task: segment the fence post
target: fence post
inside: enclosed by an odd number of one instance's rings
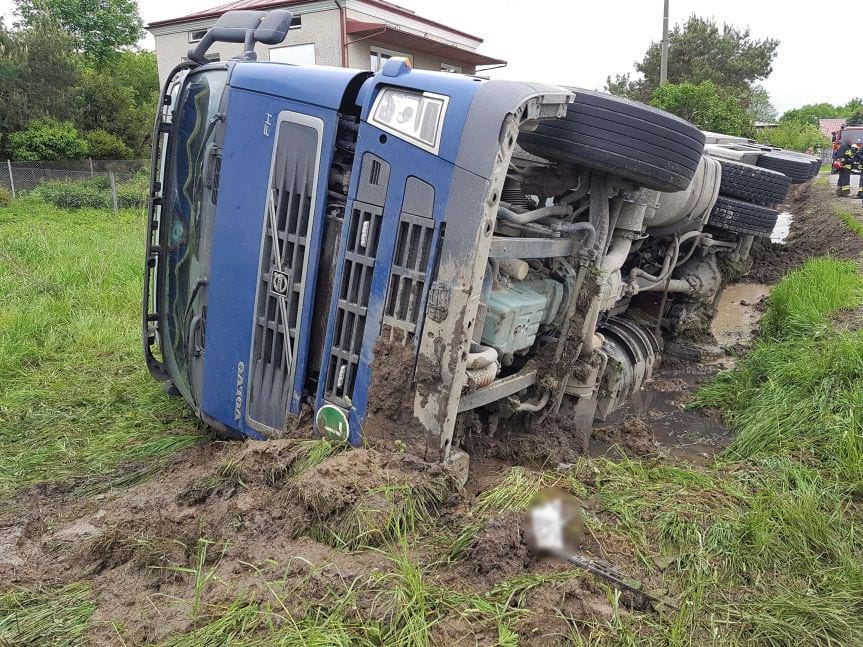
[[[7,165],[9,176],[10,182],[10,186],[13,199],[17,198],[16,197],[16,192],[13,173],[12,171],[11,160],[7,159]]]
[[[90,174],[92,178],[94,175],[93,159],[91,158],[89,158],[89,162]]]
[[[112,198],[113,210],[115,214],[118,213],[118,203],[117,198],[115,176],[113,171],[109,172],[111,194]]]

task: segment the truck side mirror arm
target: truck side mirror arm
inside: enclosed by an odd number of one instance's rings
[[[188,58],[200,65],[207,64],[206,53],[214,42],[228,42],[243,43],[244,51],[238,58],[245,60],[256,60],[254,48],[256,43],[274,45],[283,41],[289,30],[293,17],[292,12],[280,9],[268,12],[243,10],[231,11],[223,14],[197,45],[188,51]]]

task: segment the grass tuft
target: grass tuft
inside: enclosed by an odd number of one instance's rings
[[[846,211],[838,210],[837,215],[853,233],[862,238],[863,238],[863,223],[851,213]]]
[[[339,548],[350,550],[366,547],[376,547],[398,540],[403,540],[429,522],[449,493],[449,483],[445,480],[433,480],[423,483],[394,483],[371,488],[362,493],[347,513],[337,522],[330,521],[312,526],[308,533],[315,539]]]
[[[84,644],[88,620],[96,609],[89,583],[75,583],[59,589],[16,590],[0,594],[0,645],[8,645],[40,647],[49,645],[53,647],[77,647]]]

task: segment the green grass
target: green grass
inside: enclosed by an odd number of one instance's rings
[[[863,223],[851,213],[843,210],[838,210],[837,213],[838,217],[842,220],[849,229],[857,235],[863,238]]]
[[[36,201],[19,200],[0,210],[0,436],[0,494],[40,482],[101,477],[123,484],[157,468],[161,458],[201,440],[201,433],[181,400],[168,398],[147,373],[140,348],[140,320],[144,215],[138,211],[124,211],[117,215],[99,210],[62,211]]]
[[[855,308],[863,304],[863,279],[853,263],[829,259],[816,259],[783,279],[773,290],[755,347],[736,369],[720,376],[697,394],[696,405],[721,409],[738,435],[727,452],[731,458],[746,458],[756,456],[781,455],[821,461],[825,467],[835,471],[854,489],[863,488],[863,331],[839,331],[830,324],[830,317],[842,308]]]
[[[56,647],[77,647],[85,644],[84,638],[88,621],[96,608],[89,585],[84,583],[77,583],[59,589],[28,591],[11,591],[0,595],[0,645],[27,647],[40,647],[44,645],[52,645]]]

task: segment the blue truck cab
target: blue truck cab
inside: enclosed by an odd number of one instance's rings
[[[227,435],[264,439],[282,434],[307,406],[312,408],[319,431],[360,443],[371,391],[376,345],[381,337],[410,348],[414,365],[425,355],[422,385],[416,385],[416,422],[438,451],[447,454],[460,398],[497,207],[519,126],[529,121],[562,115],[572,93],[560,88],[412,70],[406,60],[392,59],[377,73],[346,69],[256,62],[252,51],[255,40],[278,38],[291,14],[276,11],[227,13],[205,41],[167,80],[156,125],[144,302],[144,344],[148,367],[155,378],[169,381],[207,424]],[[246,56],[224,63],[205,63],[202,52],[218,38],[242,40],[248,45]]]

